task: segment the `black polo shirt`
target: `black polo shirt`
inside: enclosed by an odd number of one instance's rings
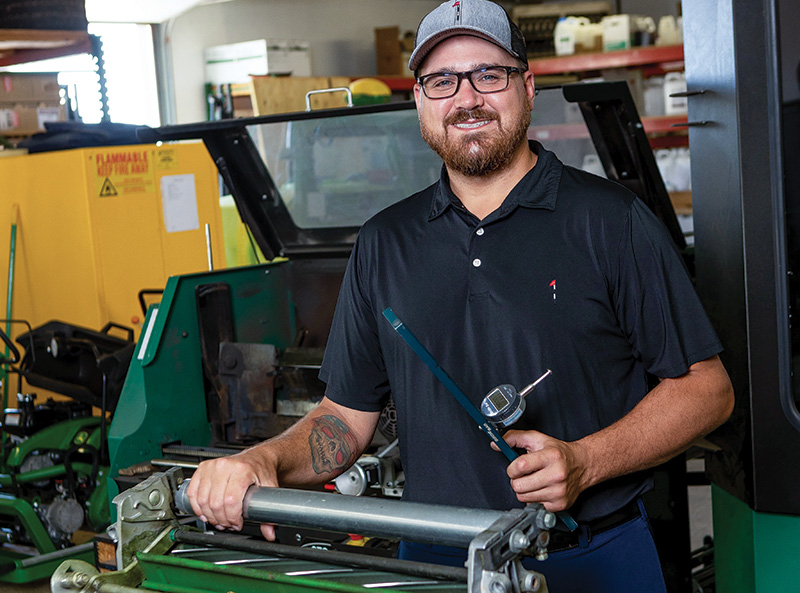
[[[491,388],[507,382],[521,389],[550,368],[552,372],[527,399],[527,410],[514,428],[535,429],[562,440],[573,441],[608,426],[630,411],[647,394],[647,372],[663,378],[684,375],[690,365],[720,352],[722,348],[693,290],[681,259],[665,229],[642,202],[622,186],[562,164],[553,153],[532,142],[539,161],[506,198],[500,208],[481,221],[465,210],[450,189],[445,170],[436,184],[382,211],[362,227],[345,274],[320,376],[327,384],[327,397],[342,405],[364,411],[379,411],[391,392],[397,408],[400,449],[406,478],[404,500],[482,508],[506,509],[521,506],[509,485],[506,456],[490,448],[488,438],[383,317],[382,312],[390,306],[476,406]],[[579,520],[591,520],[616,510],[650,487],[650,473],[639,473],[606,482],[582,493],[571,513]]]

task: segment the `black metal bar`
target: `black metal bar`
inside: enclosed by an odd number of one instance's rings
[[[223,534],[209,534],[179,529],[172,531],[172,538],[175,542],[207,546],[243,552],[270,555],[351,567],[368,569],[450,581],[467,582],[467,569],[429,564],[370,555],[329,550],[318,550],[250,539],[241,535]]]
[[[677,123],[670,124],[670,127],[676,128],[683,127],[700,127],[709,125],[711,122],[707,120],[702,120],[698,121]]]
[[[364,114],[405,110],[415,107],[413,101],[398,102],[343,108],[326,109],[308,112],[299,112],[257,116],[253,117],[165,126],[158,128],[151,128],[144,126],[137,129],[137,136],[144,142],[151,142],[182,139],[203,139],[209,134],[224,132],[237,132],[250,126],[289,121],[297,121],[327,117],[336,117],[344,115]]]

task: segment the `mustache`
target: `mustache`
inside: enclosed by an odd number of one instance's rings
[[[499,116],[494,112],[481,108],[477,108],[471,110],[461,109],[447,116],[443,122],[445,126],[456,124],[474,119],[499,120]]]

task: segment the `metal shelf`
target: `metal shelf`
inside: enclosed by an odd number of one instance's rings
[[[602,53],[580,54],[530,60],[530,70],[536,75],[546,75],[588,72],[614,68],[657,66],[665,70],[683,70],[684,52],[682,45],[666,46],[640,47],[627,50],[622,50]]]

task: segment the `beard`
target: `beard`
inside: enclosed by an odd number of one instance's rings
[[[507,121],[501,119],[497,113],[479,108],[472,110],[459,110],[449,116],[442,122],[444,132],[439,132],[420,119],[420,128],[422,137],[444,162],[448,169],[470,177],[478,177],[504,169],[511,161],[520,144],[525,141],[531,118],[530,110],[521,109],[520,112],[511,114]],[[449,139],[449,126],[469,119],[484,119],[497,121],[499,129],[496,134],[478,131],[458,140]]]

